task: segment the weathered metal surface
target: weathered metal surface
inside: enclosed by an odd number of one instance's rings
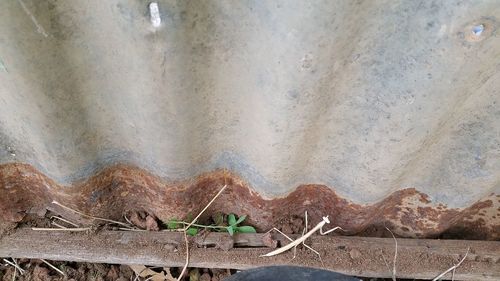
[[[38,203],[38,197],[46,199],[59,196],[85,209],[103,208],[91,201],[94,188],[78,195],[70,185],[93,176],[103,169],[120,163],[140,167],[171,184],[225,167],[235,173],[262,197],[270,199],[291,194],[301,185],[309,183],[311,198],[330,192],[373,216],[393,221],[401,229],[407,228],[416,235],[435,233],[460,224],[469,210],[490,205],[487,215],[474,214],[474,223],[498,228],[498,195],[500,191],[500,41],[498,35],[500,7],[495,1],[158,1],[158,13],[150,14],[149,1],[53,1],[7,0],[0,3],[0,163],[24,163],[34,166],[25,170],[42,181],[8,190],[8,185],[25,180],[26,175],[17,180],[3,174],[1,202],[9,201],[9,205],[0,206],[4,210],[13,206],[15,190],[24,189],[26,202]],[[346,221],[353,218],[359,227],[367,221],[353,206],[350,212],[325,200],[322,205]],[[411,205],[414,199],[391,201],[409,190],[430,202]],[[163,189],[141,190],[154,196],[168,197]],[[373,210],[381,202],[391,202],[389,214],[384,214],[385,208]],[[120,185],[106,184],[109,189],[120,189]],[[56,187],[57,192],[38,189]],[[145,206],[160,203],[142,201]],[[140,188],[151,186],[141,182]]]
[[[43,213],[46,208],[67,218],[77,221],[81,216],[68,211],[50,203],[54,200],[62,203],[74,209],[96,216],[120,220],[127,211],[139,209],[155,215],[163,222],[173,218],[184,218],[187,214],[199,213],[224,184],[228,184],[227,190],[212,204],[207,213],[222,212],[248,215],[248,222],[256,226],[262,231],[275,227],[291,229],[287,232],[301,233],[303,226],[303,214],[307,209],[311,225],[318,223],[322,216],[329,215],[332,225],[337,225],[346,230],[343,234],[373,236],[390,236],[384,226],[390,227],[396,234],[406,237],[444,237],[495,240],[500,239],[500,195],[489,194],[466,209],[451,209],[441,203],[430,202],[428,196],[413,189],[406,189],[395,192],[379,202],[371,205],[360,205],[340,197],[331,189],[322,185],[302,185],[286,197],[266,200],[252,190],[242,179],[221,171],[202,175],[193,180],[174,183],[165,182],[144,170],[122,165],[108,168],[86,181],[71,187],[60,186],[28,165],[0,165],[0,185],[3,189],[0,199],[0,217],[13,222],[21,220],[25,213]],[[287,221],[296,218],[298,223]],[[300,229],[293,230],[296,224]]]

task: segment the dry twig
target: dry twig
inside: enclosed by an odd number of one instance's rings
[[[61,225],[55,222],[52,222],[53,225],[58,227],[62,229],[67,229],[67,227]]]
[[[22,276],[25,272],[25,270],[20,267],[15,260],[14,258],[13,261],[15,262],[12,262],[4,258],[3,261],[12,266],[15,268],[15,272],[18,271]]]
[[[129,228],[134,228],[128,224],[121,222],[113,220],[97,217],[96,217],[82,213],[83,212],[78,211],[63,205],[55,200],[51,203],[57,205],[63,208],[78,214],[82,216],[96,220],[99,220],[108,222],[116,224]]]
[[[204,208],[183,230],[186,248],[186,260],[183,268],[177,280],[180,281],[182,278],[188,266],[189,262],[189,243],[187,237],[187,231],[207,209],[226,188],[228,184],[225,184],[221,189],[212,199]]]
[[[125,213],[123,216],[124,218],[127,222],[129,224],[132,226],[134,226],[134,224],[130,221],[126,215]],[[134,229],[136,229],[135,226]]]
[[[55,219],[60,220],[77,228],[80,226],[68,220],[58,216],[52,216],[51,219]]]
[[[148,230],[135,228],[125,228],[119,227],[118,230],[127,231],[145,232],[149,231]]]
[[[45,260],[44,259],[40,259],[40,260],[53,269],[63,276],[66,276],[66,274],[61,270],[56,267]]]
[[[432,281],[436,281],[443,277],[444,276],[451,271],[453,271],[454,272],[463,262],[466,258],[469,252],[470,248],[471,247],[469,247],[466,252],[464,256],[459,262],[448,269],[433,279]],[[454,274],[453,272],[453,276],[454,278]]]
[[[33,227],[32,230],[39,231],[67,231],[74,232],[87,231],[91,229],[91,228],[86,227],[84,228],[41,228]]]
[[[385,227],[391,234],[394,240],[395,244],[395,250],[393,262],[392,275],[392,280],[395,281],[396,281],[396,265],[397,257],[398,247],[397,240],[393,233],[389,228]],[[384,257],[384,261],[385,263],[385,259]]]

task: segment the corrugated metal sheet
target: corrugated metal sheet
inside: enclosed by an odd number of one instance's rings
[[[439,207],[461,211],[482,202],[488,206],[486,214],[468,218],[490,227],[490,233],[499,228],[500,158],[500,41],[498,35],[499,1],[158,1],[159,19],[151,17],[148,1],[129,0],[113,1],[54,1],[5,0],[0,2],[0,158],[4,190],[14,181],[34,172],[66,187],[88,178],[105,168],[120,164],[138,167],[171,183],[225,167],[265,198],[276,198],[289,194],[300,185],[313,183],[329,187],[340,197],[360,207],[373,206],[412,187],[426,199],[415,205],[428,204],[435,210]],[[413,204],[402,200],[393,221],[400,225],[406,208]],[[11,173],[22,166],[22,174]],[[30,164],[33,169],[12,163]],[[454,224],[450,216],[446,228]]]

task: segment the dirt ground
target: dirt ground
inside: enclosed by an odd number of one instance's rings
[[[180,273],[181,268],[145,268],[141,266],[132,268],[127,265],[84,263],[58,261],[47,261],[65,274],[64,276],[59,272],[52,268],[41,260],[35,259],[19,259],[15,261],[24,271],[22,275],[13,267],[2,259],[3,263],[0,264],[0,281],[10,281],[14,280],[23,281],[121,281],[134,281],[155,280],[176,280]],[[182,280],[197,281],[218,281],[237,272],[233,270],[190,268]],[[15,262],[12,259],[6,258],[9,262]]]
[[[0,281],[10,281],[14,280],[23,281],[122,281],[144,281],[150,278],[149,280],[176,280],[182,268],[147,268],[141,273],[136,273],[129,265],[104,264],[82,263],[59,261],[46,261],[66,274],[64,276],[55,270],[41,260],[33,259],[19,259],[15,261],[25,272],[21,275],[14,267],[4,262],[0,264]],[[236,270],[213,269],[199,268],[189,268],[186,275],[182,280],[197,281],[220,281],[229,276],[236,273]],[[364,281],[383,281],[392,279],[368,278],[359,278]],[[5,258],[11,262],[15,262],[11,259]]]
[[[60,270],[65,273],[65,277],[40,260],[19,259],[15,262],[25,271],[22,275],[13,266],[9,265],[5,262],[0,266],[0,280],[5,281],[10,281],[14,280],[27,281],[72,280],[90,280],[94,281],[103,280],[117,280],[121,281],[130,280],[134,280],[135,276],[131,268],[125,265],[94,264],[84,263],[63,262],[59,261],[47,261]],[[6,259],[12,262],[12,259]]]

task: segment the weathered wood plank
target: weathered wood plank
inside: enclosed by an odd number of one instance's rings
[[[228,251],[212,248],[198,248],[205,246],[215,245],[228,237],[226,233],[210,233],[203,239],[198,239],[191,247],[191,257],[190,266],[205,268],[224,268],[245,269],[262,266],[275,265],[300,265],[327,269],[351,275],[371,277],[391,277],[394,242],[392,238],[374,238],[327,236],[313,236],[307,243],[322,254],[323,265],[314,253],[305,249],[299,249],[296,258],[292,260],[293,255],[291,251],[274,257],[264,258],[259,256],[271,250],[263,247],[262,234],[239,234],[234,237],[235,248]],[[13,233],[0,239],[0,256],[19,258],[41,258],[45,259],[103,263],[134,264],[174,267],[181,267],[184,263],[184,246],[182,233],[174,232],[148,232],[102,231],[95,233],[80,232],[76,233],[45,231],[34,231],[30,229],[18,229]],[[398,260],[396,265],[398,278],[408,278],[431,279],[447,269],[459,260],[470,246],[470,251],[465,261],[455,272],[455,280],[500,280],[500,242],[488,241],[438,240],[398,239]],[[287,243],[282,237],[276,236],[283,244]],[[389,264],[389,269],[384,260]]]

